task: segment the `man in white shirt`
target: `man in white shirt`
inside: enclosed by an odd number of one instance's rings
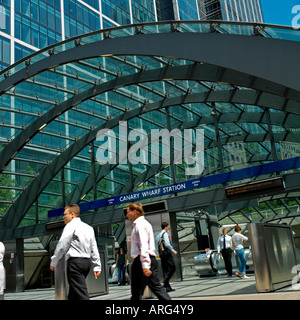
[[[131,235],[131,257],[134,258],[131,269],[131,300],[141,300],[146,285],[148,285],[153,293],[161,300],[172,300],[160,283],[158,276],[158,263],[156,259],[155,245],[153,231],[151,224],[144,218],[144,211],[141,203],[131,203],[127,205],[127,211],[126,215],[129,220],[133,222],[133,227]]]
[[[219,256],[221,251],[224,260],[225,266],[225,268],[227,272],[228,277],[231,277],[232,275],[232,251],[231,246],[232,240],[231,236],[227,235],[227,230],[228,229],[224,228],[222,230],[222,236],[219,237],[217,244],[217,251]]]
[[[68,300],[89,300],[89,296],[85,280],[90,271],[91,263],[92,262],[94,266],[94,272],[95,280],[101,274],[101,263],[93,228],[85,223],[79,218],[80,210],[79,206],[75,205],[70,205],[65,208],[63,219],[66,225],[64,229],[53,256],[51,258],[50,270],[54,271],[59,260],[65,255],[65,259],[67,260],[67,275],[69,286],[69,291]]]

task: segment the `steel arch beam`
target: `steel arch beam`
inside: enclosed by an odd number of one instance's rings
[[[296,101],[290,100],[277,94],[276,90],[273,92],[268,92],[270,88],[264,88],[268,91],[264,92],[253,82],[249,76],[234,72],[223,70],[218,67],[214,66],[199,64],[188,65],[172,67],[168,67],[137,73],[115,79],[88,89],[57,105],[49,111],[37,119],[27,127],[10,142],[6,146],[0,153],[0,174],[19,151],[43,128],[62,114],[80,103],[105,92],[118,88],[140,83],[158,81],[166,79],[183,80],[208,81],[216,82],[220,81],[248,87],[254,89],[259,90],[259,92],[254,91],[238,90],[228,91],[226,96],[227,102],[235,103],[235,100],[239,100],[243,95],[244,101],[241,103],[256,105],[278,109],[300,114],[300,100]],[[194,98],[190,93],[181,97],[182,101],[176,97],[178,104],[183,103],[189,104]],[[223,96],[217,96],[216,90],[214,101],[224,101]],[[211,92],[207,92],[207,102],[210,98]],[[224,92],[219,93],[224,95]]]
[[[92,186],[92,178],[90,174],[72,193],[67,201],[68,204],[75,203],[79,202],[83,194],[87,194],[91,190]],[[252,134],[232,136],[225,138],[220,139],[222,145],[238,141],[241,141],[241,139],[246,139],[245,142],[262,142],[269,138],[267,133],[263,134]],[[287,142],[298,142],[299,138],[298,134],[292,133],[283,132],[274,134],[274,142],[286,141]],[[143,175],[138,176],[135,181],[134,185],[136,185],[152,176],[161,170],[162,165],[155,165],[154,169],[152,165]],[[96,176],[96,182],[98,182],[111,170],[117,166],[117,165],[106,164],[99,169]],[[128,193],[134,190],[129,190],[127,184],[120,189],[119,194],[124,193]],[[274,161],[268,156],[261,157],[260,156],[255,158],[255,161],[258,161],[259,159],[263,160]],[[216,141],[213,141],[206,144],[207,149],[211,148],[216,147]],[[283,117],[279,117],[282,115],[276,115],[276,122],[273,124],[279,124],[283,121]],[[194,120],[188,125],[184,127],[186,128],[194,127]],[[258,118],[259,114],[258,114],[252,119],[254,124]],[[260,114],[260,118],[262,119],[261,123],[268,122],[263,119]],[[250,122],[242,118],[240,122]],[[205,123],[210,124],[209,121],[204,121]],[[148,173],[150,169],[153,173]],[[212,125],[212,118],[211,120],[210,120]]]
[[[90,174],[73,192],[65,203],[69,204],[74,203],[79,203],[82,195],[87,194],[92,188],[92,179]],[[142,174],[138,176],[135,180],[133,184],[135,186],[144,181],[146,181],[152,177],[160,171],[160,169],[164,167],[163,165],[154,165],[154,167],[152,166]],[[273,161],[272,156],[268,155],[262,156],[260,155],[255,157],[252,161],[256,162],[259,161]],[[118,189],[119,190],[117,194],[122,194],[127,193],[134,192],[134,189],[130,189],[127,184]],[[101,174],[100,169],[97,174],[97,183],[106,175]],[[210,148],[217,146],[215,144],[210,144]],[[296,138],[295,133],[291,139]],[[258,137],[263,141],[265,140],[260,136]],[[254,135],[250,138],[254,140]],[[238,136],[238,139],[240,139],[241,136]],[[289,139],[286,140],[290,143]],[[117,165],[115,165],[111,168],[113,168]]]
[[[134,55],[141,55],[144,53],[137,53],[137,49],[148,51],[151,47],[157,57],[159,51],[169,53],[163,56],[174,56],[174,52],[178,54],[179,50],[187,55],[195,55],[195,61],[201,61],[217,65],[224,64],[223,69],[219,68],[220,74],[230,72],[230,69],[238,70],[250,74],[248,83],[253,82],[257,87],[268,89],[267,86],[270,85],[271,91],[276,94],[276,87],[281,96],[299,100],[298,90],[300,85],[295,78],[299,73],[300,66],[294,64],[297,59],[295,53],[299,52],[299,43],[283,40],[268,39],[256,37],[227,35],[216,35],[223,38],[222,42],[216,38],[212,38],[210,34],[200,35],[206,37],[206,43],[198,37],[199,43],[194,41],[189,40],[188,46],[182,45],[183,43],[177,36],[181,33],[172,33],[163,35],[142,35],[120,38],[123,43],[123,47],[128,50],[135,49]],[[57,54],[52,55],[52,61],[40,61],[39,65],[35,64],[31,65],[4,80],[0,85],[4,92],[13,86],[27,78],[50,68],[51,62],[53,67],[59,62],[67,59],[63,52],[59,58]],[[92,48],[97,49],[96,44],[88,46],[79,46],[76,52],[77,56],[91,54],[99,51],[88,51]],[[120,43],[115,39],[109,39],[98,43],[99,48],[102,44],[108,50],[107,42],[110,42],[111,48],[119,51]],[[180,49],[165,46],[167,39],[172,37],[173,41],[177,37],[177,40],[172,42],[174,47],[176,43],[181,43]],[[220,44],[222,47],[222,54],[227,55],[220,63],[219,60]],[[246,47],[242,45],[241,38],[244,38],[245,44],[251,37],[252,46],[248,43]],[[250,73],[241,70],[248,67],[248,62],[253,68]],[[73,51],[70,50],[65,52],[69,54],[69,59],[74,59]],[[195,47],[196,42],[200,50],[196,52],[190,53]],[[234,44],[245,49],[238,48],[237,54],[234,50]],[[137,37],[143,37],[142,46],[141,42],[137,41]],[[232,41],[225,40],[225,36],[230,37]],[[136,43],[134,48],[129,40]],[[234,64],[233,69],[229,65],[230,62]],[[39,186],[39,191],[42,187],[42,180]],[[255,79],[260,74],[261,79]],[[60,158],[59,164],[64,159]],[[110,52],[107,54],[119,54]],[[126,55],[123,51],[120,55]],[[280,50],[278,50],[279,44],[280,40]],[[187,38],[186,34],[181,35]],[[164,48],[159,48],[158,44]],[[102,47],[102,52],[106,51]],[[144,54],[150,56],[148,52]],[[271,66],[271,68],[266,68],[266,66]],[[283,108],[286,103],[282,103]],[[185,50],[189,45],[189,49]],[[272,69],[276,66],[276,70]],[[291,73],[294,73],[294,78]]]
[[[15,228],[20,222],[39,195],[56,174],[79,152],[87,145],[94,140],[99,130],[103,128],[112,127],[116,126],[121,121],[125,121],[148,112],[166,107],[164,106],[165,101],[163,100],[152,104],[144,105],[144,106],[125,113],[107,122],[91,131],[76,142],[54,159],[53,162],[44,168],[36,179],[32,181],[19,197],[16,200],[5,215],[0,222],[0,229],[9,228]],[[199,101],[203,101],[207,102],[216,100],[217,98],[220,103],[222,100],[229,101],[227,100],[234,101],[234,95],[240,91],[244,91],[252,94],[252,98],[255,98],[255,102],[258,102],[257,95],[248,90],[232,90],[233,91],[217,92],[212,91],[208,94],[207,92],[197,94]],[[255,141],[253,137],[248,136],[246,141]],[[239,96],[240,101],[235,101],[235,103],[243,103],[242,96]],[[180,103],[186,103],[185,98],[190,95],[180,97],[184,99]],[[233,137],[225,143],[236,141]],[[264,138],[262,134],[260,139]]]
[[[57,53],[53,52],[50,56],[27,66],[23,69],[9,76],[0,83],[0,95],[19,83],[43,71],[71,62],[102,56],[122,55],[149,56],[161,56],[194,61],[218,66],[264,79],[278,85],[277,89],[283,94],[286,88],[290,88],[290,94],[294,94],[299,97],[300,85],[298,78],[300,71],[300,65],[295,63],[298,59],[300,48],[300,43],[296,41],[266,38],[262,37],[213,33],[203,33],[191,32],[185,33],[172,32],[156,34],[142,34],[102,40],[91,43],[79,45],[74,44],[74,48]],[[62,45],[58,42],[57,46]]]
[[[218,189],[210,190],[203,192],[197,192],[184,195],[180,195],[175,199],[174,197],[166,200],[170,209],[175,211],[181,210],[187,207],[192,210],[195,208],[206,208],[212,205],[219,206],[228,204],[228,199],[225,198],[225,192],[223,187]],[[122,208],[110,209],[108,207],[108,210],[95,213],[96,214],[83,215],[81,220],[93,226],[105,223],[112,223],[122,221],[124,217]],[[42,235],[47,234],[46,223],[42,223],[23,227],[5,230],[7,231],[0,230],[0,239],[4,238],[5,233],[7,233],[7,239],[16,239]],[[300,184],[299,185],[300,177],[298,172],[293,174],[284,174],[283,177],[284,181],[287,181],[287,190],[283,195],[276,191],[276,197],[285,198],[299,196],[299,192]],[[225,215],[217,218],[223,219]],[[194,200],[198,198],[198,201]],[[249,200],[245,200],[247,203]]]
[[[258,123],[267,124],[267,120],[264,112],[254,112],[250,113],[239,113],[223,114],[218,117],[218,123],[229,123],[233,122],[246,123]],[[78,203],[84,194],[87,194],[91,189],[93,184],[91,174],[81,182],[66,199],[67,204]],[[287,117],[285,114],[277,113],[271,113],[271,119],[272,125],[282,126],[285,128],[293,128],[299,126],[300,120],[300,116],[289,114]],[[212,115],[201,119],[185,123],[181,130],[204,124],[213,124],[213,120]],[[116,165],[106,164],[101,166],[96,174],[96,183],[100,181],[109,171],[113,169]],[[167,98],[164,102],[164,107],[169,107],[175,105],[177,105],[182,97],[178,97],[174,98]],[[148,169],[144,175],[139,175],[134,184],[134,186],[145,180],[145,176],[148,176]],[[204,102],[199,100],[198,94],[194,94],[189,99],[189,103]],[[119,193],[127,193],[134,190],[123,189]],[[154,174],[158,172],[161,166],[155,166]],[[283,137],[288,137],[294,140],[297,136],[293,135],[293,138],[288,135]],[[107,127],[108,129],[112,129],[112,127]],[[224,96],[226,96],[226,92],[224,92]],[[161,101],[156,104],[162,103]]]

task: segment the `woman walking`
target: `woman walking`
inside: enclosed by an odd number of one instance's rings
[[[237,225],[233,228],[235,229],[235,233],[232,237],[232,241],[234,246],[234,254],[238,256],[240,263],[238,267],[238,271],[234,274],[237,276],[242,278],[243,279],[249,279],[249,278],[246,274],[246,262],[247,262],[243,245],[248,239],[247,237],[241,234],[241,228]]]
[[[126,283],[126,270],[127,260],[127,255],[125,252],[124,248],[120,247],[118,251],[117,257],[116,260],[116,266],[118,269],[118,284],[119,286],[123,284],[124,286]]]

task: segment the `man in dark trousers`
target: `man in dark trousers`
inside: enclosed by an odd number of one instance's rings
[[[160,256],[162,266],[164,281],[164,287],[166,288],[167,292],[174,291],[176,291],[171,287],[169,282],[176,269],[175,266],[174,260],[172,254],[177,254],[177,252],[173,247],[169,239],[168,233],[167,233],[169,229],[169,225],[167,222],[163,222],[161,226],[162,230],[161,231],[158,235],[156,239],[157,245],[162,237],[163,237],[166,248]]]
[[[224,260],[225,266],[225,268],[227,272],[228,277],[231,277],[232,275],[232,263],[231,258],[232,260],[232,253],[231,244],[232,240],[231,236],[227,235],[227,230],[228,229],[224,228],[222,230],[222,236],[219,237],[217,244],[217,249],[218,255],[222,254]]]
[[[79,206],[75,204],[65,207],[64,215],[63,218],[66,225],[64,229],[53,256],[51,258],[50,270],[54,271],[59,260],[65,255],[65,259],[67,260],[67,275],[69,286],[68,300],[89,300],[89,296],[85,280],[90,270],[91,262],[94,266],[93,272],[96,280],[101,272],[101,263],[93,228],[85,223],[79,218],[80,210]]]
[[[126,215],[129,220],[133,222],[133,227],[131,235],[131,257],[134,259],[131,268],[131,294],[132,292],[131,300],[141,300],[146,285],[148,285],[152,292],[161,300],[171,300],[171,299],[167,292],[160,283],[158,275],[158,263],[156,259],[156,255],[153,231],[151,224],[145,219],[142,204],[138,203],[131,203],[127,205],[127,210]]]

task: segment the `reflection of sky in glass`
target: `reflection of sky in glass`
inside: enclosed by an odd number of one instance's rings
[[[0,5],[0,29],[5,29],[6,22],[5,9],[4,7]]]

